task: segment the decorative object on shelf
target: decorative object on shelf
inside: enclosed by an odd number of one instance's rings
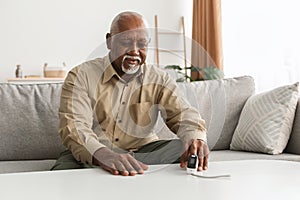
[[[51,78],[65,78],[66,74],[66,65],[63,61],[63,66],[61,67],[48,67],[48,63],[44,63],[44,68],[43,66],[44,72],[44,77]]]
[[[22,69],[20,64],[16,65],[17,69],[16,68],[15,74],[16,78],[22,78]]]
[[[168,69],[172,69],[181,76],[180,78],[176,79],[176,82],[182,82],[187,81],[187,80],[191,82],[194,81],[200,81],[207,80],[220,79],[224,78],[224,74],[223,71],[213,66],[209,66],[202,68],[192,66],[190,67],[185,67],[183,68],[178,65],[168,65],[163,68]],[[186,70],[197,71],[201,73],[203,78],[194,80],[193,78],[185,73]]]
[[[39,75],[25,75],[24,78],[41,78],[41,76]]]

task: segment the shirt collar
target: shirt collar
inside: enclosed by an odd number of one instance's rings
[[[120,77],[115,70],[112,65],[110,61],[109,55],[105,56],[105,62],[104,67],[106,68],[103,73],[103,76],[102,83],[106,83],[107,82],[115,75],[120,79],[121,79]],[[136,78],[137,76],[142,83],[144,73],[144,69],[145,65],[144,63],[140,68],[138,74],[137,72]]]
[[[105,55],[105,60],[104,65],[105,69],[103,73],[103,78],[102,82],[105,83],[109,81],[114,75],[115,75],[119,76],[118,75],[114,69],[110,61],[109,56],[108,54],[106,57]]]

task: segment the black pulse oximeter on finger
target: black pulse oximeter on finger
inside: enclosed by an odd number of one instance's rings
[[[196,155],[191,155],[188,160],[187,164],[187,168],[186,169],[188,174],[193,174],[197,172],[198,164],[198,156]]]

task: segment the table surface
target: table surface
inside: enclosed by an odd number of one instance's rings
[[[268,160],[245,160],[243,161],[232,161],[210,162],[208,170],[202,175],[212,175],[231,174],[230,178],[203,178],[187,175],[185,170],[180,169],[179,165],[156,165],[150,166],[149,170],[143,175],[138,175],[131,177],[114,176],[101,169],[96,168],[92,169],[72,170],[44,172],[17,173],[0,175],[0,198],[4,200],[25,199],[36,200],[50,200],[105,199],[111,200],[156,199],[176,200],[193,199],[232,200],[237,199],[248,200],[266,199],[278,200],[286,199],[291,200],[296,199],[300,199],[300,163],[296,162]]]

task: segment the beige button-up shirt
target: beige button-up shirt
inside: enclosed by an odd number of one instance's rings
[[[84,163],[92,164],[92,157],[95,151],[102,147],[107,147],[117,151],[133,149],[137,149],[142,146],[151,142],[158,140],[158,133],[154,133],[154,128],[157,122],[157,118],[162,116],[169,129],[178,135],[178,137],[184,141],[189,141],[192,139],[201,139],[206,141],[206,133],[205,124],[196,110],[190,106],[179,90],[173,79],[164,71],[156,67],[144,64],[134,78],[127,82],[120,78],[110,63],[109,56],[105,57],[86,62],[72,69],[68,74],[62,88],[60,108],[59,112],[60,122],[59,132],[63,143],[72,153],[75,158]]]

